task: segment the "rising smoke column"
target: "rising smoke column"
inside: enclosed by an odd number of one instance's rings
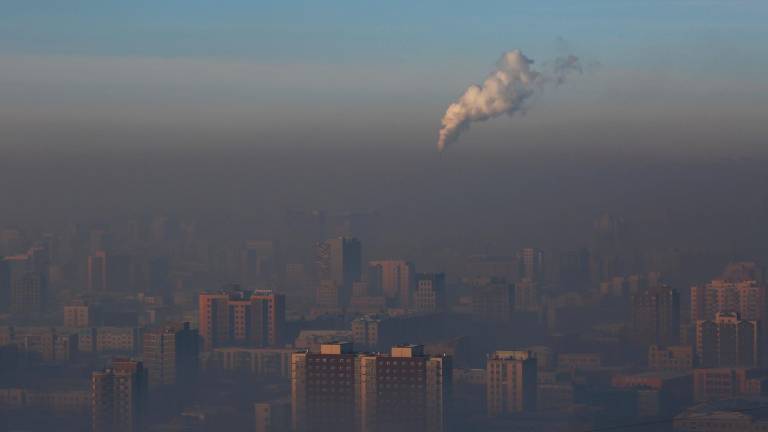
[[[581,72],[581,66],[578,58],[572,55],[556,59],[549,73],[532,70],[533,60],[529,59],[519,49],[504,53],[498,61],[496,70],[489,75],[481,85],[471,85],[458,100],[450,105],[443,116],[437,145],[439,151],[443,151],[447,145],[455,141],[463,131],[467,129],[472,122],[483,121],[505,114],[513,115],[524,110],[526,101],[538,91],[548,84],[558,85],[563,83],[567,74],[576,71]]]

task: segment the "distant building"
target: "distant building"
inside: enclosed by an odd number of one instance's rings
[[[444,311],[447,305],[447,296],[445,282],[445,275],[442,273],[419,273],[416,277],[416,289],[414,297],[414,309],[419,312],[439,312]]]
[[[241,253],[240,262],[241,283],[247,288],[252,289],[264,289],[270,287],[279,280],[281,266],[279,242],[270,240],[253,240],[247,242]]]
[[[452,368],[450,357],[425,355],[421,346],[407,345],[393,347],[390,354],[359,354],[354,352],[350,343],[323,344],[319,353],[294,353],[292,359],[292,390],[293,428],[297,431],[330,431],[337,430],[360,431],[445,431],[449,406]]]
[[[339,340],[353,340],[353,333],[349,330],[301,330],[294,342],[294,347],[303,350],[308,350],[314,352],[318,352],[323,344],[332,343]]]
[[[291,355],[297,350],[290,348],[258,348],[236,347],[229,347],[225,348],[217,348],[212,351],[206,363],[206,369],[222,371],[237,374],[249,375],[255,377],[290,378],[290,365]]]
[[[108,290],[107,277],[107,253],[102,250],[96,252],[88,257],[87,264],[87,286],[89,292],[96,293],[106,292]]]
[[[557,357],[557,365],[559,369],[571,369],[569,370],[579,369],[584,370],[600,368],[602,365],[602,356],[598,353],[560,353]]]
[[[759,365],[760,351],[761,353],[760,329],[757,321],[751,320],[742,320],[737,312],[730,313],[717,313],[714,320],[702,320],[696,321],[696,353],[698,364],[703,367],[718,367],[733,366],[754,367]]]
[[[318,281],[332,281],[334,286],[338,288],[339,307],[347,307],[350,298],[353,283],[360,280],[362,275],[362,254],[360,240],[353,238],[339,237],[315,244],[316,277]]]
[[[384,320],[375,317],[365,316],[353,320],[351,324],[352,338],[354,345],[363,349],[374,351],[379,348],[379,333],[383,325]]]
[[[534,311],[538,309],[538,284],[535,280],[528,278],[521,278],[515,285],[515,296],[514,300],[515,310],[528,311]]]
[[[768,394],[768,376],[764,370],[744,368],[707,368],[703,369],[695,369],[693,373],[694,381],[694,401],[700,402],[748,396],[762,396]]]
[[[208,351],[217,347],[232,345],[263,346],[274,346],[279,345],[284,330],[285,318],[285,297],[281,294],[277,294],[271,291],[244,291],[237,288],[212,292],[204,292],[199,295],[199,329],[203,342],[203,350]]]
[[[497,417],[505,414],[535,411],[537,399],[537,361],[529,351],[497,351],[487,360],[486,373],[486,394],[487,414],[491,417]]]
[[[499,321],[505,321],[509,320],[515,307],[515,286],[503,280],[492,280],[487,283],[480,283],[475,285],[472,290],[472,310],[475,315],[484,319]]]
[[[93,293],[114,292],[133,292],[136,277],[134,261],[132,257],[128,255],[123,255],[111,254],[104,250],[99,250],[88,256],[87,263],[87,287],[89,291]]]
[[[99,309],[97,306],[89,304],[85,302],[80,302],[72,304],[63,307],[64,325],[65,327],[78,328],[83,328],[98,325]]]
[[[738,312],[742,319],[761,321],[765,319],[766,287],[753,280],[737,281],[717,279],[703,286],[692,286],[691,291],[691,320],[714,320],[718,312]]]
[[[152,386],[181,384],[190,385],[196,380],[198,372],[198,360],[199,350],[198,341],[199,337],[197,329],[191,329],[189,323],[185,322],[166,325],[150,329],[144,332],[143,339],[143,363],[149,375],[149,385]]]
[[[26,253],[0,258],[0,311],[10,311],[25,314],[31,309],[35,312],[39,312],[44,304],[46,283],[45,276],[48,270],[48,264],[44,248],[34,247],[29,249]]]
[[[326,311],[336,310],[341,311],[343,302],[342,295],[342,287],[338,285],[332,280],[321,280],[318,284],[316,292],[315,306]]]
[[[60,330],[50,327],[5,327],[0,335],[0,345],[13,345],[21,352],[43,361],[66,361],[73,360],[76,356],[78,352],[78,339],[77,335],[65,329]]]
[[[52,414],[56,416],[63,415],[75,415],[87,418],[91,408],[91,389],[75,387],[57,388],[26,388],[22,387],[8,388],[0,388],[0,410],[7,409],[26,409]]]
[[[101,371],[93,372],[91,379],[92,411],[92,426],[94,432],[140,432],[144,430],[147,400],[147,373],[141,362],[125,359],[113,359],[111,366]]]
[[[94,345],[97,352],[117,353],[126,354],[138,354],[142,339],[142,329],[134,327],[118,327],[104,326],[96,328],[96,340]],[[85,342],[84,346],[88,345]]]
[[[635,294],[632,299],[631,326],[631,337],[634,342],[641,345],[674,345],[679,340],[680,313],[679,293],[674,289],[665,285],[654,285]]]
[[[518,274],[521,279],[528,279],[535,282],[541,282],[544,275],[544,254],[542,251],[535,248],[523,248],[518,253],[519,270]]]
[[[692,375],[688,372],[661,371],[630,374],[617,374],[612,377],[612,386],[619,389],[632,389],[639,390],[637,412],[640,417],[650,417],[675,413],[681,408],[690,404],[693,399],[693,382]]]
[[[47,301],[47,281],[45,276],[39,272],[27,272],[22,277],[15,280],[13,284],[11,296],[11,311],[16,314],[24,315],[37,314],[43,312]]]
[[[693,368],[694,360],[694,354],[693,347],[688,345],[672,346],[664,348],[654,345],[650,345],[648,352],[648,365],[649,369],[656,370],[689,371]]]
[[[369,262],[368,281],[373,289],[369,295],[379,295],[379,293],[385,297],[390,305],[406,308],[410,307],[411,299],[415,284],[415,268],[413,264],[409,262],[400,260],[382,260]]]
[[[254,408],[255,432],[284,432],[290,430],[290,425],[291,405],[290,400],[278,400],[274,401],[254,403]]]

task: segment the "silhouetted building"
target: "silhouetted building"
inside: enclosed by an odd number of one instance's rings
[[[140,432],[144,430],[147,401],[147,374],[141,362],[125,359],[113,359],[111,366],[101,371],[93,372],[91,379],[92,411],[92,426],[94,432]]]
[[[503,321],[509,320],[515,307],[515,286],[503,280],[492,280],[487,283],[480,283],[474,286],[472,290],[472,310],[475,315],[484,319]]]
[[[656,285],[641,291],[634,295],[632,302],[632,312],[631,335],[633,341],[641,345],[650,345],[654,344],[663,346],[674,345],[679,340],[680,318],[680,312],[679,295],[677,291],[667,285]]]
[[[98,250],[88,257],[87,264],[87,286],[89,291],[94,293],[113,292],[119,292],[128,293],[134,290],[136,274],[132,257],[128,255],[111,254],[103,250]]]
[[[585,249],[570,251],[564,252],[559,255],[559,264],[558,271],[559,283],[567,291],[584,291],[589,287],[590,279],[590,258],[589,251]]]

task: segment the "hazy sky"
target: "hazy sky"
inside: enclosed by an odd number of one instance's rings
[[[631,125],[651,129],[668,124],[690,133],[693,129],[750,131],[755,137],[764,132],[768,92],[764,71],[768,70],[768,3],[761,1],[607,1],[494,1],[490,2],[402,1],[218,1],[183,0],[112,2],[100,0],[47,1],[5,0],[0,18],[0,121],[5,128],[76,127],[84,125],[97,128],[142,127],[228,131],[262,142],[332,141],[350,144],[387,143],[433,146],[442,112],[470,84],[482,81],[502,51],[518,48],[540,63],[570,50],[583,58],[589,72],[537,100],[534,109],[523,119],[502,118],[475,127],[463,140],[479,146],[502,142],[543,126],[561,131],[576,127]]]

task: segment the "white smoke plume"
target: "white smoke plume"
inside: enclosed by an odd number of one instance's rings
[[[533,61],[517,49],[503,54],[498,61],[496,70],[489,75],[481,85],[471,85],[458,100],[450,105],[443,116],[437,146],[440,152],[459,137],[462,132],[469,128],[472,122],[483,121],[500,116],[505,113],[511,115],[525,110],[527,100],[549,84],[559,85],[565,82],[566,76],[573,72],[581,72],[582,68],[578,57],[570,55],[556,59],[548,71],[540,72],[532,69]]]

